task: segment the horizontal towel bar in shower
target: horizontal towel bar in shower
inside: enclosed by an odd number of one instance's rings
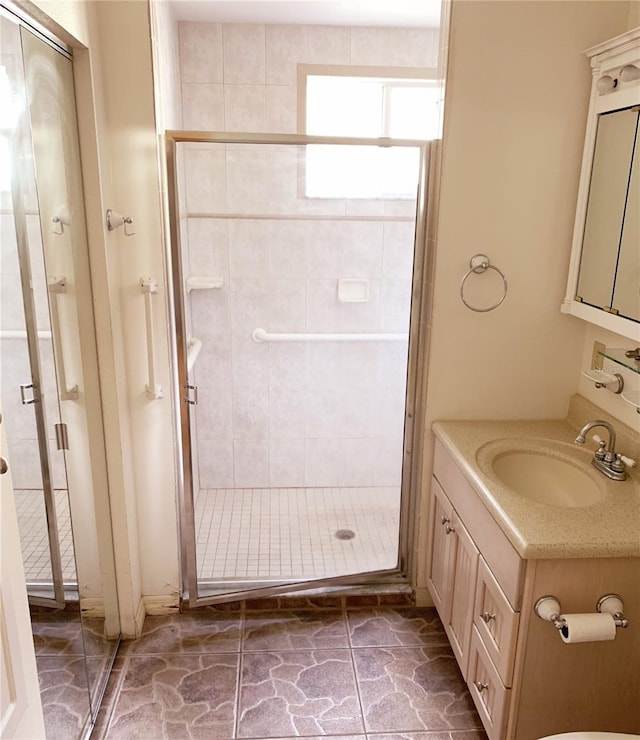
[[[0,333],[0,340],[5,339],[27,339],[27,332],[24,330],[2,330]],[[38,339],[49,340],[53,337],[50,331],[38,331],[37,334]]]
[[[256,342],[269,342],[324,341],[406,341],[409,335],[405,333],[270,333],[262,328],[256,328],[252,333],[252,339]]]

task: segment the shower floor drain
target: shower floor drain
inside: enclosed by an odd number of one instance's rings
[[[340,540],[350,540],[356,537],[355,532],[349,529],[338,529],[334,534],[335,537]]]

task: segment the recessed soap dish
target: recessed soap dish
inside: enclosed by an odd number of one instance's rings
[[[337,297],[340,302],[369,302],[369,281],[364,278],[338,278]]]

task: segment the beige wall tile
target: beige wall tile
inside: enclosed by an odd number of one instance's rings
[[[225,84],[265,84],[265,26],[256,24],[224,24],[223,29],[224,80]]]
[[[199,84],[183,83],[182,87],[183,109],[183,124],[186,130],[225,131],[224,101],[224,88],[222,84]]]
[[[234,132],[262,132],[265,127],[265,86],[259,85],[224,84],[225,120],[226,130]]]
[[[308,62],[312,64],[346,64],[350,62],[350,29],[346,27],[322,26],[307,26],[308,46]]]
[[[434,37],[431,31],[424,29],[359,28],[351,28],[351,48],[350,63],[358,65],[409,66],[432,66],[434,57]]]
[[[292,85],[296,83],[297,75],[297,63],[306,63],[308,55],[307,26],[277,25],[267,25],[266,30],[266,83],[273,85]]]
[[[181,77],[183,83],[223,83],[222,24],[189,22],[179,24],[180,57]]]
[[[297,89],[295,85],[267,85],[265,99],[265,121],[266,131],[273,133],[297,133]]]

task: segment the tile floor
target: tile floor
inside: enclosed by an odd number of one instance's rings
[[[397,564],[400,487],[355,487],[348,488],[224,489],[205,489],[197,494],[194,504],[198,576],[199,580],[235,580],[264,578],[297,580],[394,568]],[[350,529],[355,536],[351,539],[340,539],[335,536],[336,531]]]
[[[42,607],[31,607],[31,620],[39,683],[48,740],[66,740],[79,737],[89,722],[91,696],[95,697],[99,691],[115,647],[114,643],[104,639],[104,619],[82,617],[76,605],[70,604],[65,609],[55,611]]]
[[[162,740],[172,738],[213,739],[320,737],[329,736],[346,740],[487,740],[435,610],[415,607],[376,607],[372,608],[302,609],[235,612],[212,608],[166,617],[147,617],[141,639],[121,645],[92,740]]]
[[[52,576],[47,524],[43,491],[35,489],[16,489],[15,499],[26,580],[31,582],[52,583]],[[64,581],[76,582],[76,574],[67,489],[55,489],[54,496],[63,574]]]

